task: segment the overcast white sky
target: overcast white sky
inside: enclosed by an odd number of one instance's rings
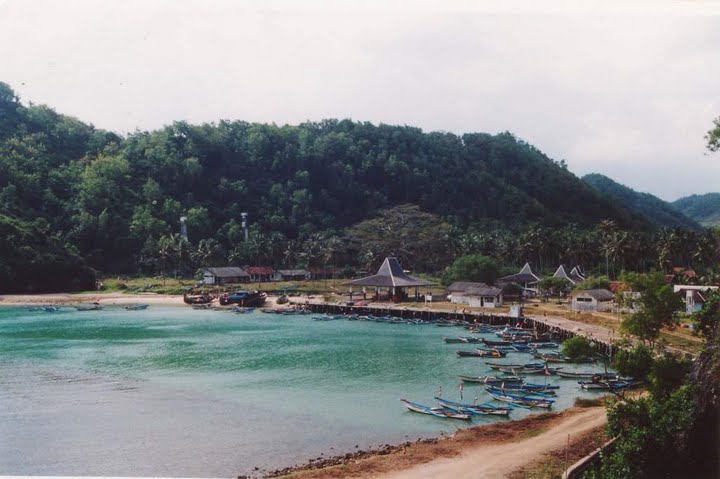
[[[720,154],[705,155],[703,136],[720,112],[720,3],[707,1],[589,2],[464,1],[336,0],[205,1],[195,0],[0,0],[0,80],[9,83],[25,102],[43,103],[99,127],[122,132],[160,127],[175,120],[202,122],[228,119],[295,124],[307,120],[339,118],[415,126],[458,133],[511,131],[556,159],[565,159],[574,173],[600,172],[636,189],[673,200],[686,195],[720,190]]]

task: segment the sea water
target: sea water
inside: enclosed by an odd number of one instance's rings
[[[460,328],[350,321],[314,321],[311,316],[193,310],[189,307],[152,307],[143,311],[129,311],[119,308],[80,312],[68,307],[54,313],[7,307],[0,308],[0,474],[140,476],[210,476],[231,477],[366,448],[452,433],[459,428],[507,420],[499,417],[477,417],[470,423],[410,413],[399,402],[400,397],[431,405],[441,386],[445,398],[460,400],[459,375],[494,374],[481,358],[458,358],[457,349],[473,349],[475,345],[447,344],[441,338],[467,334]],[[575,381],[553,377],[548,382],[561,385],[553,411],[569,407],[577,396],[592,397],[595,393],[582,392]],[[466,402],[491,400],[481,386],[465,385],[463,395]],[[504,362],[532,362],[529,354],[512,353]],[[519,418],[542,410],[516,409],[510,418]],[[534,376],[532,382],[545,382],[544,376]]]

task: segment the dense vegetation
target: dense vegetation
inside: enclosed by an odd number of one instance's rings
[[[706,341],[704,349],[699,358],[692,363],[685,358],[668,355],[654,358],[650,349],[642,345],[616,356],[614,364],[620,373],[647,380],[649,394],[635,399],[621,397],[608,407],[608,435],[616,438],[612,449],[603,455],[599,469],[586,473],[585,478],[617,479],[631,477],[640,479],[661,477],[716,478],[720,474],[719,441],[720,400],[716,391],[720,378],[720,317],[717,306],[720,302],[720,294],[716,293],[711,300],[712,306],[695,315],[695,320],[706,327],[700,329]]]
[[[714,226],[720,226],[720,193],[709,193],[701,195],[693,195],[679,199],[672,203],[673,207],[687,216],[693,219],[702,225],[707,227]]]
[[[583,180],[604,195],[613,199],[659,227],[694,229],[700,229],[699,224],[674,208],[666,202],[648,193],[640,193],[617,182],[603,175],[597,174],[584,175]]]
[[[614,277],[624,270],[669,269],[676,265],[694,267],[705,278],[717,278],[718,237],[713,232],[653,229],[649,223],[588,186],[559,163],[512,135],[425,133],[416,128],[332,120],[288,126],[222,121],[216,124],[190,125],[181,121],[154,132],[139,131],[124,137],[61,115],[46,106],[23,105],[9,86],[0,83],[0,211],[11,225],[32,234],[16,235],[4,244],[0,264],[3,284],[13,284],[13,290],[51,290],[17,270],[24,263],[8,259],[19,251],[58,261],[58,283],[66,287],[86,287],[86,281],[62,281],[69,264],[84,268],[86,264],[103,274],[174,272],[190,276],[199,266],[262,264],[276,266],[347,266],[359,270],[374,270],[389,252],[399,256],[404,266],[417,272],[441,273],[457,257],[470,254],[488,255],[504,266],[533,262],[537,270],[551,270],[564,261]],[[245,242],[239,213],[249,212],[250,238]],[[179,234],[179,217],[187,217],[188,241]]]

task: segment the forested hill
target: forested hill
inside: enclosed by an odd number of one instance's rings
[[[280,244],[328,230],[341,232],[344,228],[375,216],[382,209],[400,204],[414,204],[461,229],[473,224],[524,230],[530,224],[553,227],[571,224],[589,228],[608,218],[621,227],[638,229],[648,226],[619,205],[597,193],[565,168],[564,163],[553,161],[536,148],[510,135],[426,133],[417,128],[333,120],[289,126],[222,121],[216,124],[190,125],[182,121],[153,132],[139,132],[123,137],[60,114],[45,106],[24,106],[7,85],[0,83],[0,206],[13,228],[26,231],[42,229],[69,259],[80,256],[93,267],[105,272],[133,271],[161,252],[160,237],[178,231],[179,216],[187,216],[191,244],[210,238],[229,252],[241,239],[240,212],[248,211],[254,230]],[[22,222],[31,222],[34,226],[25,229]]]
[[[581,179],[604,195],[616,201],[659,227],[694,229],[699,229],[700,225],[692,219],[676,209],[668,203],[651,194],[638,192],[619,183],[601,174],[588,174]]]
[[[679,199],[671,204],[674,208],[706,227],[720,226],[720,193],[709,193],[701,195],[693,195]]]

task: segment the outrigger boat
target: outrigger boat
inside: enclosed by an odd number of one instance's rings
[[[499,351],[495,350],[489,351],[477,350],[475,351],[457,351],[457,355],[461,357],[484,357],[482,358],[491,357],[498,358],[505,357],[506,353]]]
[[[138,311],[147,309],[150,306],[147,304],[141,304],[137,305],[131,305],[125,306],[124,310],[125,309],[131,311]]]
[[[613,373],[606,373],[584,372],[558,371],[557,375],[563,378],[580,379],[591,379],[596,377],[600,380],[609,380],[617,378],[617,374]]]
[[[444,399],[439,397],[435,397],[435,400],[439,402],[441,406],[464,413],[476,415],[493,415],[508,416],[512,408],[508,407],[498,407],[487,403],[476,405],[478,404],[464,404]]]
[[[460,375],[459,377],[463,382],[472,383],[476,383],[489,385],[512,384],[519,384],[523,383],[522,378],[516,377],[499,378],[494,376],[477,376],[479,377],[472,376]]]
[[[555,396],[554,392],[527,391],[515,389],[511,389],[504,387],[489,386],[485,389],[489,392],[500,394],[505,394],[511,396],[515,396],[519,398],[544,399],[552,402],[556,399],[552,399],[551,396]]]
[[[493,398],[497,400],[525,407],[531,407],[550,408],[553,402],[546,399],[518,396],[505,393],[497,393],[488,391]]]
[[[461,413],[451,409],[445,408],[433,408],[416,403],[404,399],[400,399],[401,403],[408,409],[414,412],[430,415],[441,418],[450,419],[455,419],[470,420],[472,415],[465,413]]]
[[[344,319],[344,316],[340,315],[332,315],[326,314],[324,315],[314,316],[311,318],[315,321],[328,321]]]

